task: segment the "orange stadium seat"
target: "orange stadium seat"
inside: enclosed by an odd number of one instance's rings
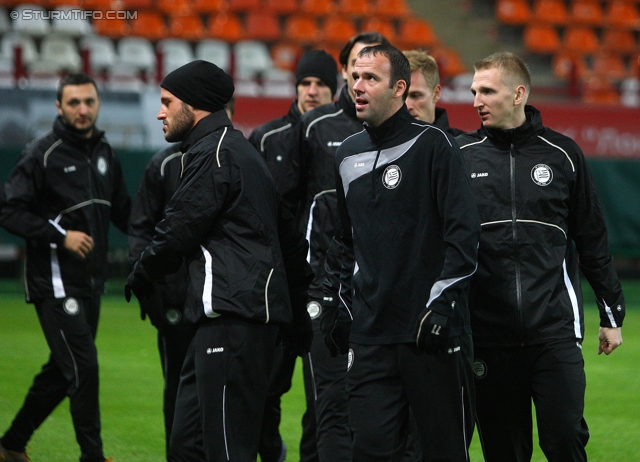
[[[192,9],[191,0],[155,0],[155,8],[167,15],[173,16],[191,14]]]
[[[299,4],[297,0],[263,0],[263,7],[267,10],[277,14],[285,14],[283,15],[293,14],[299,11]]]
[[[150,9],[154,8],[154,0],[113,0],[112,9],[127,10],[139,10]]]
[[[431,24],[427,20],[416,18],[408,18],[401,22],[399,31],[398,42],[407,48],[416,48],[420,47],[425,48],[431,47],[437,43],[437,38],[435,33],[432,28]]]
[[[131,30],[131,27],[128,21],[124,19],[108,19],[93,19],[92,25],[96,34],[116,39],[117,38],[125,37],[129,35]]]
[[[575,27],[569,27],[565,30],[563,42],[564,48],[568,51],[586,54],[593,54],[597,52],[600,47],[599,39],[594,29],[586,27],[577,26]]]
[[[404,18],[410,15],[411,11],[407,4],[406,0],[369,0],[375,2],[371,14],[377,15],[382,17],[393,18],[395,19],[400,18]]]
[[[453,49],[442,46],[437,46],[428,53],[435,59],[438,64],[440,76],[446,79],[449,79],[467,71],[467,69],[458,53]]]
[[[271,57],[275,67],[292,72],[296,72],[297,64],[304,50],[300,45],[292,42],[278,42],[270,48]]]
[[[584,93],[582,99],[582,101],[589,104],[610,105],[616,105],[620,103],[620,97],[613,85],[606,77],[594,75],[585,80],[584,86]]]
[[[531,17],[532,22],[533,21],[547,24],[562,25],[567,24],[568,14],[566,6],[563,0],[536,0],[533,6]]]
[[[243,39],[245,36],[245,32],[239,19],[234,13],[221,13],[209,18],[209,24],[207,30],[207,37],[223,40],[229,42],[236,42]]]
[[[368,0],[338,0],[337,10],[342,14],[359,17],[363,17],[369,15],[371,8],[370,4]]]
[[[230,11],[236,12],[240,12],[253,10],[257,10],[261,8],[260,0],[228,0],[228,7]]]
[[[630,55],[636,50],[636,43],[633,32],[629,30],[613,29],[608,29],[603,31],[602,44],[605,49],[609,51]]]
[[[201,17],[197,14],[181,14],[177,15],[169,16],[169,32],[172,37],[193,41],[202,40],[205,36],[205,28]]]
[[[334,3],[330,0],[302,0],[301,7],[302,12],[312,15],[319,16],[324,16],[332,14],[334,11]]]
[[[166,37],[168,34],[168,29],[165,23],[163,15],[159,12],[148,10],[138,11],[137,19],[131,20],[131,35],[142,37],[152,40],[159,40]]]
[[[595,75],[603,76],[604,77],[611,81],[620,82],[629,76],[629,71],[623,57],[617,54],[604,51],[602,51],[594,55],[592,63],[592,70]]]
[[[325,18],[322,29],[323,33],[323,41],[335,45],[342,45],[349,41],[350,38],[357,34],[357,30],[355,24],[350,18],[339,15],[335,15]]]
[[[97,10],[104,11],[112,9],[113,0],[82,0],[83,9],[88,10]]]
[[[397,41],[397,34],[396,29],[392,21],[387,19],[384,19],[378,16],[369,16],[362,22],[360,30],[363,32],[368,32],[375,31],[379,32],[393,44]]]
[[[251,40],[276,41],[280,39],[282,35],[279,18],[275,13],[267,10],[263,10],[259,11],[251,11],[246,14],[245,22],[246,38]]]
[[[529,4],[527,0],[497,0],[495,8],[496,8],[496,18],[502,23],[510,25],[522,25],[529,22],[531,15]]]
[[[576,25],[595,26],[602,26],[604,19],[604,15],[600,2],[593,0],[573,0],[569,13],[569,22]]]
[[[563,51],[559,51],[553,55],[552,62],[551,64],[553,73],[558,79],[567,80],[573,78],[577,80],[582,80],[587,70],[587,64],[584,55],[579,53]]]
[[[549,25],[530,25],[525,28],[523,34],[523,39],[525,48],[532,53],[547,54],[552,54],[561,49],[562,44],[559,33],[555,26]]]
[[[53,9],[58,8],[63,6],[67,7],[71,7],[80,8],[84,6],[82,0],[47,0],[42,3],[48,9]],[[33,2],[28,2],[31,3]]]
[[[292,15],[285,18],[284,33],[284,37],[295,42],[303,44],[311,44],[318,41],[320,37],[320,31],[315,17],[308,15]]]
[[[640,27],[640,17],[638,11],[638,5],[622,0],[615,0],[608,4],[605,14],[604,22],[605,26],[610,27],[633,29]]]
[[[227,0],[192,0],[192,6],[191,4],[192,11],[205,14],[206,13],[221,13],[227,11],[229,6]]]

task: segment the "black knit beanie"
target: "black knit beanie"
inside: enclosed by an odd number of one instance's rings
[[[301,80],[307,77],[312,77],[319,78],[331,89],[332,95],[335,95],[337,88],[337,67],[334,58],[328,53],[322,50],[312,50],[304,53],[299,61],[296,72],[296,87]]]
[[[223,110],[225,105],[231,98],[234,92],[233,78],[213,63],[201,60],[196,60],[180,67],[165,76],[160,86],[168,91],[181,100],[194,108],[212,112]]]

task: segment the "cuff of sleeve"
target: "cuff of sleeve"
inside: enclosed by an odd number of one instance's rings
[[[50,241],[58,245],[62,244],[68,232],[58,224],[51,220],[49,220],[49,224],[52,226],[50,234]]]

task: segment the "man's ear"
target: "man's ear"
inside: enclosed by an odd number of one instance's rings
[[[520,105],[525,103],[527,99],[527,90],[525,86],[523,85],[519,85],[516,87],[516,91],[514,99],[514,105]]]
[[[405,80],[401,79],[396,82],[395,86],[394,97],[402,97],[402,96],[405,92],[407,88],[407,83]]]
[[[56,99],[55,105],[56,103],[56,107],[60,115],[62,115],[62,112],[61,105],[60,101],[57,101]]]
[[[440,84],[436,84],[433,90],[433,98],[434,104],[438,102],[441,96],[441,94],[442,88]]]

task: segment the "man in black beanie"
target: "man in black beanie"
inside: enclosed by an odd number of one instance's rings
[[[183,170],[179,186],[165,208],[163,220],[156,226],[154,238],[142,253],[127,281],[124,294],[129,302],[132,291],[139,300],[154,296],[154,282],[178,270],[184,260],[188,275],[184,318],[196,326],[196,332],[187,353],[181,376],[170,443],[169,460],[177,462],[256,460],[267,388],[279,332],[291,353],[302,355],[308,351],[311,340],[310,319],[305,307],[307,286],[312,275],[306,257],[308,248],[303,236],[293,227],[293,218],[281,205],[273,180],[259,154],[232,125],[223,106],[232,97],[234,88],[232,78],[213,64],[205,61],[194,61],[168,74],[161,84],[161,108],[156,118],[162,121],[166,141],[182,141]]]
[[[249,140],[265,159],[276,183],[276,188],[281,196],[286,207],[296,216],[303,192],[300,180],[301,168],[293,161],[292,150],[297,150],[296,127],[301,115],[314,108],[331,102],[337,90],[337,66],[332,56],[323,50],[312,50],[304,53],[299,61],[296,72],[296,90],[297,98],[293,101],[287,114],[272,120],[256,128],[249,136]],[[295,365],[295,358],[278,355],[275,360],[267,396],[259,453],[263,462],[281,462],[285,459],[287,450],[279,431],[281,415],[281,396],[290,389]],[[317,451],[315,441],[315,424],[314,401],[307,404],[307,409],[303,417],[304,429],[300,446],[300,454],[301,462],[317,461]]]

